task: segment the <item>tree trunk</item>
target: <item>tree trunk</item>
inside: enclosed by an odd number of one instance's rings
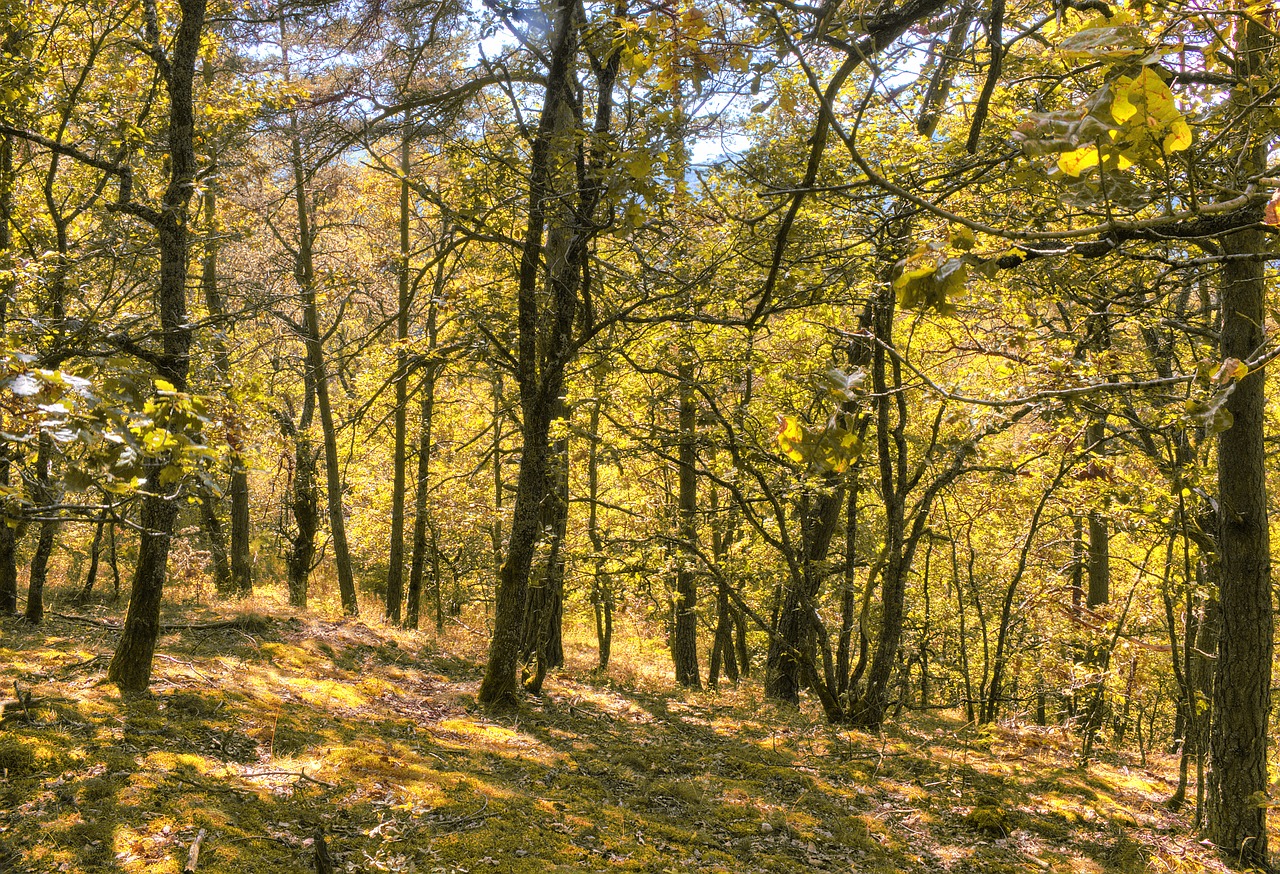
[[[228,597],[234,594],[229,555],[225,533],[215,505],[215,497],[211,494],[205,493],[199,495],[202,522],[205,538],[210,554],[210,563],[213,569],[216,589],[219,596]]]
[[[289,412],[277,412],[283,436],[292,442],[294,447],[294,468],[290,506],[296,529],[292,538],[287,559],[289,602],[292,607],[307,607],[309,575],[315,559],[315,540],[320,521],[316,476],[317,454],[312,444],[310,433],[314,418],[315,400],[314,381],[308,368],[304,372],[304,394],[302,408],[298,423],[294,423]]]
[[[205,18],[206,0],[179,0],[180,14],[165,82],[169,95],[168,134],[169,181],[163,197],[163,208],[153,218],[158,234],[160,273],[157,301],[160,314],[162,361],[158,374],[180,391],[186,390],[192,332],[186,308],[189,244],[188,209],[195,177],[193,80]],[[142,503],[138,561],[120,640],[108,670],[107,678],[125,692],[143,692],[149,684],[169,549],[179,506],[178,495],[163,493],[161,474],[170,459],[164,456],[145,462],[146,485]],[[159,33],[149,34],[159,52]],[[145,0],[151,12],[155,12],[154,0]]]
[[[1268,720],[1271,702],[1271,672],[1274,641],[1266,483],[1265,412],[1265,372],[1259,368],[1238,382],[1226,404],[1234,423],[1219,436],[1219,593],[1221,624],[1214,688],[1208,803],[1209,836],[1227,858],[1266,867],[1268,849],[1266,820]],[[1265,282],[1262,256],[1267,246],[1261,232],[1250,230],[1225,237],[1221,297],[1223,358],[1249,359],[1265,342]]]
[[[223,324],[216,325],[210,339],[215,383],[225,399],[226,437],[229,449],[228,463],[232,473],[227,495],[231,510],[231,526],[229,547],[218,516],[217,499],[212,495],[201,495],[203,517],[219,595],[245,597],[252,593],[251,541],[247,471],[244,466],[242,428],[230,377],[230,357],[225,339],[230,326],[224,325],[227,315],[221,291],[218,272],[219,243],[216,184],[209,184],[202,199],[205,236],[201,280],[205,302],[210,318]],[[203,67],[205,86],[212,86],[214,66],[205,61]]]
[[[696,471],[697,407],[693,391],[693,376],[692,351],[684,337],[677,369],[680,382],[678,456],[678,536],[681,543],[688,545],[678,551],[676,581],[673,603],[674,623],[671,641],[673,661],[677,683],[688,688],[701,688],[697,651],[697,582],[693,564],[693,554],[697,541],[697,476]]]
[[[609,151],[602,143],[611,126],[613,87],[621,59],[616,45],[597,69],[596,112],[592,134],[599,140],[588,164],[581,148],[565,148],[584,123],[576,101],[578,90],[576,67],[579,30],[578,5],[570,0],[557,0],[552,16],[550,61],[542,113],[532,147],[528,218],[521,257],[517,289],[518,319],[517,373],[523,417],[523,444],[509,546],[496,593],[493,637],[478,700],[484,707],[505,707],[518,700],[517,671],[529,575],[539,534],[538,521],[547,486],[548,438],[556,405],[563,394],[565,371],[575,352],[573,338],[582,283],[589,268],[588,245],[594,233],[596,208],[604,191],[600,163]],[[547,221],[573,228],[561,264],[544,258],[543,233]],[[567,178],[577,180],[576,198],[560,182]],[[538,280],[542,263],[547,264],[545,285]]]
[[[1219,635],[1214,683],[1207,804],[1209,837],[1226,857],[1243,865],[1268,866],[1268,746],[1274,635],[1266,477],[1266,424],[1265,369],[1258,368],[1236,382],[1226,404],[1233,423],[1219,435],[1218,460]],[[1267,344],[1265,255],[1270,247],[1262,231],[1252,228],[1223,237],[1221,246],[1224,256],[1220,294],[1222,359],[1248,360]],[[1274,46],[1273,36],[1257,21],[1242,18],[1238,29],[1235,72],[1244,82],[1264,74]],[[1239,131],[1238,185],[1243,189],[1246,181],[1267,167],[1267,150],[1262,129]],[[1231,103],[1246,111],[1255,98],[1246,88],[1232,91]]]
[[[766,664],[765,695],[798,704],[803,674],[803,661],[798,654],[809,653],[815,600],[820,590],[824,574],[822,569],[845,501],[845,487],[840,485],[832,491],[804,498],[801,505],[801,551],[798,564],[799,575],[786,586],[774,634],[771,638]]]
[[[0,339],[7,337],[8,317],[8,302],[14,298],[15,282],[12,267],[12,217],[13,181],[12,137],[6,134],[0,137]],[[18,588],[16,560],[18,527],[16,519],[11,520],[7,514],[0,517],[0,615],[9,615],[17,612]],[[10,486],[11,461],[10,456],[11,446],[6,440],[0,447],[0,489]],[[11,29],[7,34],[5,49],[9,49],[15,34]],[[3,411],[0,411],[0,429],[4,426]]]
[[[428,538],[430,518],[430,467],[432,452],[432,439],[438,363],[432,362],[427,365],[421,387],[419,432],[415,500],[415,516],[413,534],[413,550],[407,599],[406,627],[416,629],[419,624],[422,589],[429,556],[435,568],[435,538]],[[433,299],[429,306],[427,321],[427,335],[429,351],[435,349],[437,336],[436,305]],[[436,625],[437,633],[443,630],[443,616],[440,593],[441,583],[438,572],[433,572],[436,610]],[[500,428],[499,424],[495,419],[494,428]]]
[[[567,532],[569,443],[567,437],[557,437],[550,451],[548,461],[548,480],[541,513],[541,527],[547,538],[546,557],[541,570],[535,575],[527,594],[521,659],[533,662],[532,674],[524,685],[528,691],[539,694],[546,670],[563,665],[562,621],[564,576],[565,572],[564,539]],[[567,418],[570,411],[562,398],[556,398],[553,421]]]
[[[290,120],[291,155],[298,234],[298,245],[295,262],[295,278],[301,295],[307,366],[312,374],[321,426],[325,461],[327,509],[343,613],[350,616],[358,615],[359,609],[345,524],[341,462],[337,444],[337,428],[330,400],[327,369],[319,320],[314,259],[315,234],[312,225],[308,195],[308,175],[303,159],[301,133],[298,116],[295,111]],[[281,44],[288,79],[287,34],[281,21]]]
[[[44,516],[39,525],[37,543],[30,566],[28,582],[28,596],[24,617],[30,624],[38,624],[42,621],[44,612],[44,599],[43,595],[48,573],[48,563],[53,551],[59,526],[57,511],[51,508],[58,500],[52,476],[52,439],[46,434],[42,434],[39,441],[36,471],[33,484],[34,496]]]
[[[410,169],[411,119],[406,112],[400,146],[399,235],[400,248],[397,269],[398,308],[396,314],[396,357],[392,499],[385,616],[389,622],[400,623],[404,596],[404,581],[403,577],[407,458],[407,423],[409,360],[408,351],[405,347],[409,334],[409,312],[411,300],[410,263]],[[409,607],[414,612],[416,624],[417,605]]]
[[[599,436],[601,396],[604,390],[603,382],[597,377],[591,410],[589,427],[588,468],[588,509],[587,532],[593,553],[593,570],[591,599],[594,613],[598,648],[597,669],[602,672],[608,668],[611,651],[613,624],[613,598],[611,584],[606,568],[603,538],[600,533],[598,516],[599,478]]]
[[[83,606],[90,600],[99,570],[100,562],[102,539],[108,516],[109,509],[99,517],[95,527],[95,532],[91,545],[90,564],[83,585],[73,601],[76,605]]]
[[[519,700],[516,670],[520,655],[529,576],[540,531],[539,521],[547,486],[548,437],[555,404],[561,393],[577,299],[577,288],[556,281],[547,302],[539,302],[544,226],[557,193],[554,186],[556,170],[568,158],[564,154],[564,115],[571,113],[577,77],[574,71],[578,44],[579,23],[572,0],[559,0],[553,11],[551,34],[553,48],[541,116],[531,161],[529,212],[519,272],[518,294],[518,379],[522,412],[522,451],[508,547],[495,598],[494,626],[486,672],[477,698],[486,707],[507,707]],[[547,321],[554,337],[545,337]],[[567,279],[562,269],[556,278]]]

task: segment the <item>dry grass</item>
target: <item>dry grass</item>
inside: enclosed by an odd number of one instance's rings
[[[483,616],[442,636],[377,627],[320,613],[292,614],[269,595],[237,608],[264,620],[236,628],[165,634],[150,697],[124,698],[101,680],[115,637],[109,630],[54,619],[35,629],[4,619],[0,664],[38,699],[29,716],[9,711],[0,727],[0,872],[179,872],[198,829],[207,829],[200,872],[312,871],[313,835],[323,829],[340,870],[446,872],[648,871],[713,872],[1156,872],[1224,870],[1189,834],[1186,820],[1166,810],[1173,761],[1155,758],[1147,771],[1119,756],[1081,771],[1071,739],[1053,732],[1008,726],[977,730],[952,717],[911,717],[880,734],[830,729],[815,714],[765,702],[755,682],[718,693],[683,693],[671,687],[660,651],[623,622],[609,677],[591,674],[594,658],[583,640],[570,639],[568,666],[517,717],[491,719],[473,706],[483,648]],[[226,618],[186,606],[173,619]]]

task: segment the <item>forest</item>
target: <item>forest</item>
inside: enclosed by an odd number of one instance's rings
[[[472,870],[1275,871],[1280,774],[1270,538],[1280,407],[1265,389],[1268,364],[1280,356],[1275,240],[1280,222],[1280,12],[1274,0],[479,0],[0,0],[0,696],[0,871]],[[532,836],[513,849],[511,822]]]

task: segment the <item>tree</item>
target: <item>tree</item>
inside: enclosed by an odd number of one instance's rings
[[[538,522],[547,491],[550,427],[564,387],[565,372],[576,351],[574,331],[596,209],[604,192],[601,165],[607,153],[603,140],[611,127],[614,82],[619,67],[619,52],[610,45],[596,62],[596,106],[589,157],[584,144],[573,142],[584,125],[580,103],[575,101],[581,22],[576,4],[563,0],[554,7],[549,34],[551,45],[542,109],[530,160],[528,217],[523,239],[517,289],[518,321],[517,375],[522,413],[522,452],[507,556],[500,575],[495,604],[495,624],[486,671],[478,698],[487,707],[509,706],[517,697],[516,678],[530,570],[539,533]],[[579,160],[586,171],[580,179],[575,171]],[[545,305],[538,289],[545,283]],[[626,10],[618,9],[615,20]]]
[[[145,51],[159,72],[168,99],[167,146],[169,177],[159,210],[129,200],[126,174],[122,177],[120,207],[156,228],[160,266],[157,300],[162,349],[154,364],[170,391],[185,391],[192,331],[186,316],[186,293],[190,232],[188,228],[189,210],[197,170],[194,144],[195,122],[194,78],[206,10],[206,0],[180,0],[172,47],[167,54],[162,47],[158,8],[154,0],[143,0]],[[142,500],[139,553],[121,638],[108,670],[108,678],[124,691],[139,692],[147,689],[159,627],[159,616],[169,548],[177,517],[178,503],[166,490],[173,478],[165,473],[171,459],[162,454],[146,464],[147,490]]]

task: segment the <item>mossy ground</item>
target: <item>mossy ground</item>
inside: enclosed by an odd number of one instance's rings
[[[1193,839],[1186,819],[1165,809],[1174,761],[1155,757],[1149,771],[1118,755],[1080,770],[1074,740],[1056,731],[1006,726],[976,730],[953,716],[906,716],[880,734],[832,729],[812,713],[766,702],[754,681],[719,692],[680,692],[663,679],[666,669],[621,640],[610,677],[593,675],[589,648],[570,646],[570,666],[548,678],[545,694],[511,716],[490,717],[473,705],[483,654],[483,636],[458,626],[441,637],[286,611],[264,598],[249,606],[264,620],[238,628],[168,633],[162,638],[150,696],[126,698],[102,681],[115,632],[53,617],[37,628],[1,619],[0,666],[37,698],[28,715],[10,709],[0,727],[0,872],[179,872],[198,829],[207,830],[198,871],[240,873],[313,871],[313,836],[322,829],[339,870],[445,872],[649,871],[712,872],[1055,872],[1221,871],[1221,864]],[[226,617],[186,605],[171,609],[175,622]]]

